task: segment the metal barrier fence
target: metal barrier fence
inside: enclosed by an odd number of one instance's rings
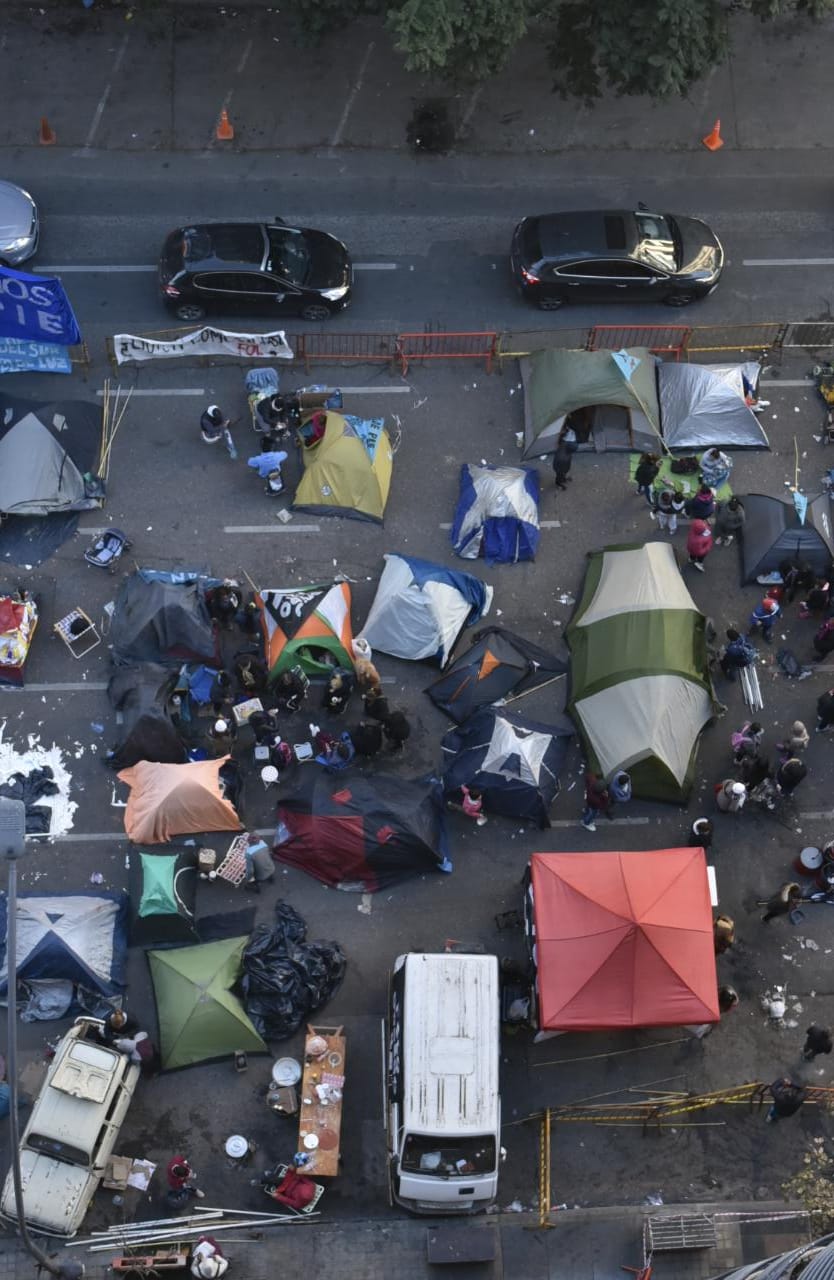
[[[602,325],[592,327],[587,338],[586,349],[590,351],[603,350],[617,351],[623,348],[634,347],[644,347],[656,354],[673,355],[678,361],[685,351],[693,331],[691,327],[678,325],[670,326],[624,326]]]
[[[748,352],[757,356],[769,351],[777,351],[781,348],[786,325],[782,323],[765,322],[742,325],[714,325],[693,327],[685,349],[687,354],[729,351]]]
[[[392,373],[402,368],[397,335],[330,331],[326,332],[286,334],[287,340],[294,354],[292,364],[303,364],[307,372],[313,364],[366,363],[388,363]]]
[[[491,373],[498,346],[498,333],[493,331],[479,332],[427,332],[400,334],[397,339],[398,354],[401,360],[402,374],[406,375],[410,364],[417,360],[421,361],[443,359],[484,359],[487,373]]]
[[[783,348],[803,348],[811,350],[834,347],[834,322],[790,322],[784,326],[785,332],[780,343]]]

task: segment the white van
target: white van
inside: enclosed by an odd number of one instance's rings
[[[390,1185],[393,1199],[412,1212],[427,1214],[469,1213],[488,1208],[497,1195],[501,1118],[499,1086],[500,1019],[497,957],[485,955],[412,953],[397,957],[391,977],[386,1053],[386,1119]]]

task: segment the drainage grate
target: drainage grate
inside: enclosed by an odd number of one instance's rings
[[[703,1215],[651,1217],[646,1220],[647,1250],[649,1254],[669,1251],[710,1248],[716,1245],[715,1225],[711,1217]]]

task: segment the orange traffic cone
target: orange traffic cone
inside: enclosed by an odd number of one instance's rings
[[[234,139],[234,129],[228,118],[227,108],[223,108],[220,114],[220,118],[216,130],[216,139],[223,141],[229,141]]]
[[[46,146],[56,144],[56,134],[51,128],[46,117],[40,118],[39,139],[40,144]]]
[[[707,136],[702,139],[703,145],[711,151],[715,151],[721,148],[724,144],[721,134],[721,124],[720,119],[717,119],[712,129]]]

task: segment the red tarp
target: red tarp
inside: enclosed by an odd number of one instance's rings
[[[608,1028],[695,1024],[719,1021],[711,907],[705,855],[701,848],[675,848],[637,852],[535,853],[531,860],[539,997],[539,1026],[541,1030],[596,1030]]]

